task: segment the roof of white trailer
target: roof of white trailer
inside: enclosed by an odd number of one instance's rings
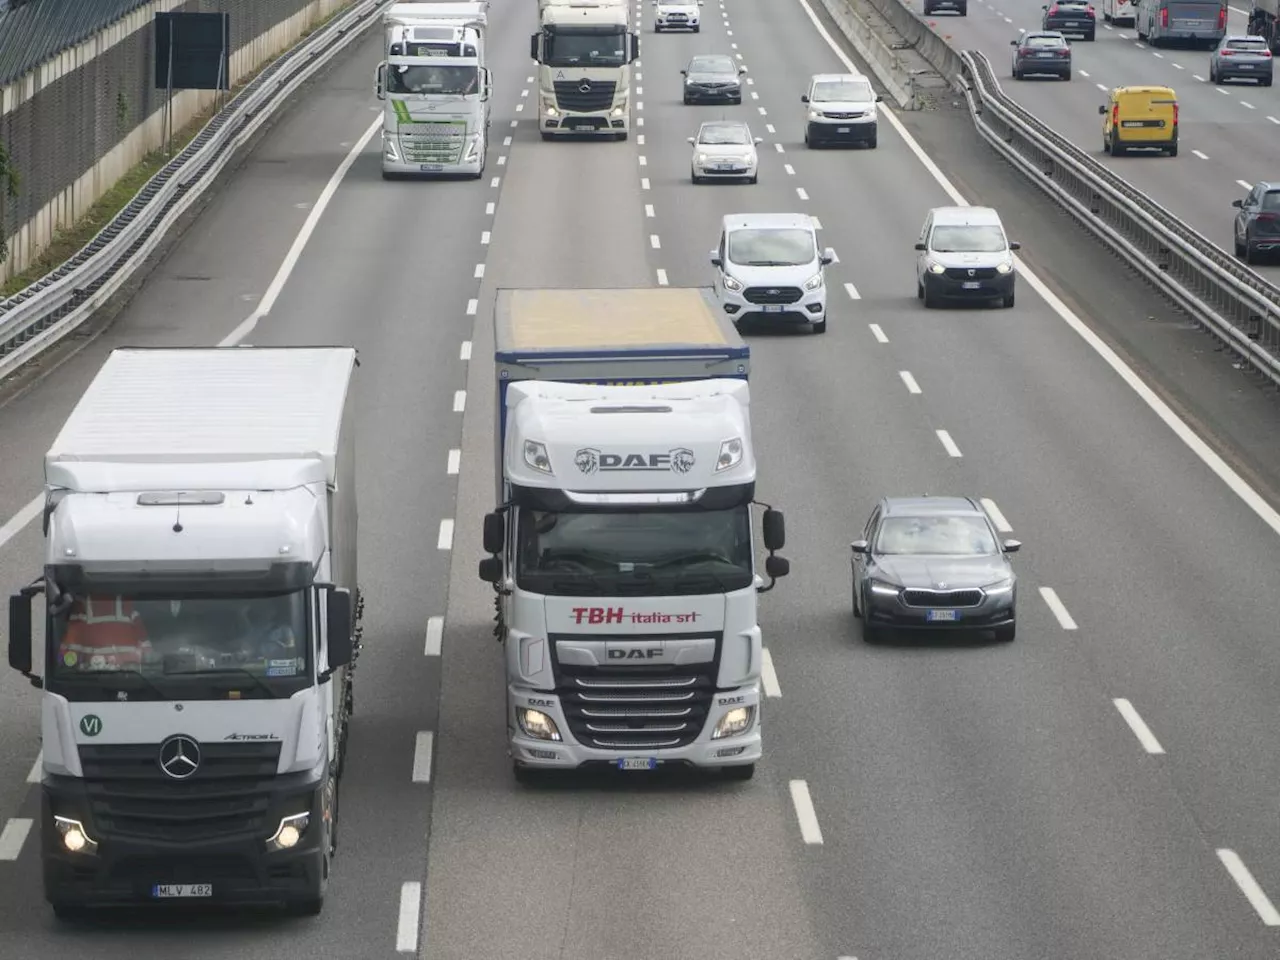
[[[46,465],[66,461],[160,463],[308,459],[322,459],[332,473],[351,374],[357,359],[353,347],[294,348],[119,349],[112,352],[78,403],[46,455]]]

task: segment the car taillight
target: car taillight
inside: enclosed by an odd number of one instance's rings
[[[1048,15],[1053,16],[1059,12],[1059,8],[1056,2],[1049,7],[1048,11]]]
[[[1119,114],[1119,108],[1117,104],[1113,105],[1112,114],[1112,127],[1118,127],[1120,123]]]
[[[1273,212],[1261,212],[1256,215],[1256,219],[1262,221],[1260,220],[1272,221],[1280,218],[1280,216]]]
[[[1179,109],[1178,104],[1174,103],[1172,106],[1173,115],[1172,122],[1173,126],[1176,127],[1178,123],[1179,113]]]
[[[1161,9],[1161,26],[1167,28],[1168,26],[1168,11],[1167,7]]]
[[[1070,49],[1060,49],[1058,52],[1058,56],[1066,58],[1066,57],[1070,57]]]
[[[1086,15],[1090,18],[1095,18],[1095,12],[1093,7],[1090,4],[1086,9]]]
[[[1226,26],[1227,16],[1227,9],[1225,5],[1219,9],[1217,25],[1218,30],[1224,30]]]
[[[1271,58],[1273,53],[1268,49],[1266,49],[1261,52],[1262,58]]]
[[[1230,48],[1225,47],[1220,50],[1220,56],[1228,56],[1233,55],[1234,51]]]

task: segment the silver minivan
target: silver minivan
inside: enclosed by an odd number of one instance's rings
[[[935,207],[927,215],[915,248],[917,252],[917,297],[923,300],[926,307],[934,307],[946,300],[996,300],[1005,308],[1013,308],[1015,301],[1015,274],[1013,252],[1020,249],[1020,244],[1008,241],[998,213],[991,207]]]

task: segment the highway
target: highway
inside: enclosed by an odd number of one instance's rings
[[[1022,29],[1039,29],[1042,15],[1041,0],[975,0],[964,19],[944,12],[926,18],[959,49],[979,49],[991,60],[1004,92],[1230,253],[1233,248],[1234,199],[1243,198],[1256,180],[1280,177],[1274,158],[1280,153],[1280,86],[1262,87],[1251,81],[1230,81],[1219,86],[1208,82],[1210,52],[1177,48],[1156,49],[1138,40],[1133,27],[1105,24],[1098,5],[1096,39],[1093,43],[1071,37],[1073,79],[1067,83],[1048,77],[1031,77],[1019,82],[1011,79],[1012,42]],[[1165,84],[1177,91],[1180,107],[1180,145],[1178,158],[1139,154],[1113,158],[1102,153],[1102,119],[1096,111],[1113,87],[1136,84]],[[1228,13],[1228,33],[1244,34],[1247,26],[1247,8],[1231,6]],[[1280,279],[1280,261],[1268,260],[1253,267],[1274,282]]]
[[[111,330],[0,410],[0,458],[1,577],[16,588],[38,570],[40,526],[20,521],[40,482],[40,454],[112,345],[178,343],[353,343],[360,348],[361,510],[366,629],[333,883],[321,918],[127,918],[101,928],[57,925],[42,900],[35,837],[18,837],[39,803],[28,774],[38,749],[37,695],[9,671],[0,676],[0,957],[422,957],[428,960],[835,960],[1019,960],[1073,958],[1274,960],[1280,923],[1274,794],[1280,763],[1270,745],[1280,664],[1270,606],[1280,565],[1280,518],[1213,451],[1263,485],[1277,486],[1276,402],[1242,384],[1199,334],[1162,321],[1170,312],[981,147],[961,111],[883,118],[876,151],[804,150],[801,91],[809,73],[846,69],[804,0],[707,0],[702,34],[653,36],[647,3],[635,128],[628,143],[542,143],[531,121],[533,4],[494,18],[494,154],[481,181],[443,184],[382,183],[369,82],[379,53],[376,30],[309,86],[154,273]],[[492,304],[500,286],[707,285],[721,216],[738,211],[809,211],[840,261],[829,269],[829,333],[753,332],[753,412],[762,498],[787,511],[792,575],[761,600],[767,650],[765,756],[753,782],[582,780],[529,790],[514,783],[505,753],[502,653],[492,636],[493,592],[476,578],[481,517],[492,505]],[[850,613],[848,551],[878,495],[923,492],[980,495],[1002,531],[1021,540],[1019,638],[1010,646],[961,641],[865,647]],[[926,209],[963,198],[998,206],[1024,249],[1016,308],[925,311],[913,295],[913,245]],[[701,118],[743,116],[763,139],[759,185],[691,185],[687,142]],[[700,51],[739,55],[750,82],[742,107],[682,107],[679,68]],[[1216,437],[1199,442],[1165,401]]]

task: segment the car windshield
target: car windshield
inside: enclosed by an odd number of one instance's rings
[[[749,131],[745,126],[732,124],[724,125],[709,125],[702,128],[698,140],[700,144],[715,145],[744,145],[752,143]]]
[[[933,516],[929,517],[888,517],[882,523],[875,546],[875,552],[882,555],[979,556],[989,556],[998,553],[996,541],[984,520],[974,516]]]
[[[579,26],[571,28],[565,27],[548,28],[544,33],[544,65],[552,67],[581,66],[611,67],[624,65],[626,61],[626,37],[625,26],[611,26],[604,28],[592,29]]]
[[[1006,243],[1002,228],[994,225],[940,225],[934,227],[931,240],[931,249],[936,252],[945,253],[970,252],[999,252],[1006,249]]]
[[[478,92],[478,68],[474,66],[401,65],[391,64],[387,71],[387,90],[393,94],[419,94],[466,95]]]
[[[874,99],[871,86],[868,81],[860,79],[848,79],[833,81],[822,81],[815,84],[810,98],[811,102],[862,102]]]
[[[696,57],[691,60],[687,68],[687,73],[708,74],[728,74],[737,75],[737,68],[732,60],[727,57],[714,56],[716,57]]]
[[[1061,47],[1066,45],[1065,40],[1060,37],[1056,37],[1037,35],[1026,37],[1023,41],[1023,46],[1046,48]]]
[[[1280,211],[1280,191],[1270,191],[1264,194],[1261,204],[1261,209],[1265,211]]]
[[[750,266],[793,266],[811,263],[816,259],[816,242],[812,231],[796,228],[770,228],[762,229],[742,228],[730,232],[728,236],[727,254],[730,261],[736,264]]]

